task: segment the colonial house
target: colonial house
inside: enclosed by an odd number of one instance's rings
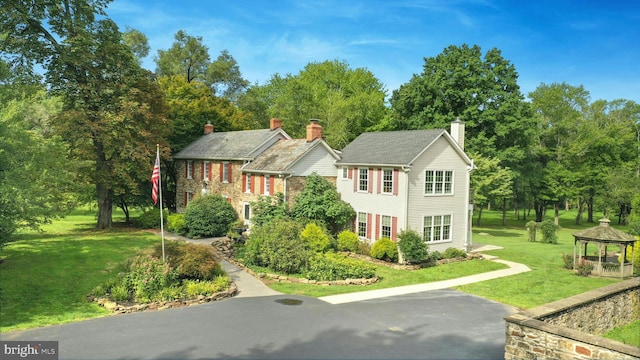
[[[192,197],[198,194],[218,194],[226,197],[246,224],[250,224],[251,212],[251,202],[258,200],[260,196],[268,196],[278,193],[283,193],[286,201],[290,202],[303,189],[306,176],[315,173],[326,178],[334,184],[336,175],[334,163],[339,157],[322,138],[322,126],[314,119],[306,128],[306,139],[293,139],[281,129],[282,121],[278,119],[270,119],[270,129],[214,133],[212,124],[205,125],[205,135],[172,157],[178,161],[178,172],[183,175],[178,177],[176,202],[178,212],[182,212]]]
[[[243,178],[241,168],[280,140],[292,139],[281,127],[281,121],[277,119],[272,119],[269,129],[225,132],[215,132],[213,124],[207,123],[204,128],[204,135],[174,155],[172,159],[177,160],[177,169],[178,175],[176,187],[177,198],[176,203],[178,212],[182,212],[193,197],[197,195],[210,193],[222,195],[227,198],[237,212],[241,215],[243,208]]]
[[[383,237],[396,240],[398,233],[405,229],[412,229],[422,235],[430,250],[444,251],[448,246],[469,251],[471,246],[469,191],[470,193],[470,172],[473,168],[473,161],[464,153],[464,123],[456,119],[451,125],[451,135],[444,129],[363,133],[343,149],[340,160],[336,162],[338,173],[336,184],[343,200],[351,204],[357,214],[354,223],[354,229],[361,238],[372,242]]]
[[[251,162],[242,167],[243,185],[242,189],[245,195],[243,199],[243,217],[246,224],[250,223],[251,214],[250,203],[258,199],[260,195],[270,195],[278,192],[283,193],[285,201],[291,205],[295,196],[301,192],[306,182],[306,177],[314,173],[323,177],[335,184],[336,173],[334,163],[339,159],[339,155],[322,139],[322,127],[317,120],[312,120],[306,128],[306,138],[281,140],[259,155]]]

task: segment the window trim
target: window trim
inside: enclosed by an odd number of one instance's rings
[[[341,170],[342,174],[341,175],[341,180],[348,180],[349,178],[349,171],[348,167],[342,167]]]
[[[426,215],[423,216],[423,220],[422,229],[423,227],[422,235],[423,241],[428,244],[445,243],[452,242],[453,218],[453,214],[447,213],[448,214]],[[431,223],[430,227],[430,238],[434,238],[435,233],[434,229],[438,226],[440,230],[439,232],[441,239],[439,240],[427,240],[426,233],[426,218],[430,218]],[[444,233],[445,226],[448,226],[448,238],[441,238]],[[434,225],[435,221],[433,220],[438,217],[441,218],[440,225]],[[445,217],[448,217],[448,225],[444,221]]]
[[[271,195],[271,175],[269,174],[265,174],[263,178],[264,184],[264,188],[263,195],[267,195],[267,196]]]
[[[388,195],[392,195],[395,193],[394,188],[395,182],[394,180],[395,172],[393,169],[389,168],[384,168],[380,170],[381,184],[381,194]],[[390,180],[385,179],[385,175],[388,171],[391,175]],[[385,191],[385,187],[387,183],[391,183],[389,187],[390,191]]]
[[[357,233],[360,238],[366,238],[368,226],[368,214],[365,212],[358,212],[356,217]],[[361,224],[363,224],[363,231],[364,235],[361,235]],[[361,222],[361,216],[365,217],[364,218],[364,222]]]
[[[393,233],[393,217],[389,215],[381,215],[380,218],[379,230],[380,232],[380,238],[387,238],[392,239]],[[385,235],[384,226],[384,219],[387,218],[389,222],[388,227],[388,235]]]
[[[193,179],[194,172],[193,165],[193,160],[187,160],[186,165],[186,178],[189,179]]]
[[[210,179],[211,166],[211,162],[209,161],[203,161],[203,167],[202,165],[203,171],[202,177],[203,181],[209,181]]]
[[[358,184],[357,191],[363,193],[368,193],[369,191],[369,182],[371,174],[370,173],[369,168],[358,168],[358,179],[357,177]],[[362,176],[363,174],[363,169],[366,176],[364,180]],[[363,180],[364,182],[364,190],[363,187]]]
[[[453,170],[441,170],[427,169],[424,173],[425,176],[424,181],[424,187],[423,191],[425,196],[450,196],[454,195],[454,177],[455,175]],[[432,181],[430,181],[431,188],[430,192],[426,191],[429,183],[428,180],[431,175]],[[442,177],[442,181],[438,181],[438,173],[441,173]],[[441,189],[439,193],[437,190],[440,184]],[[446,192],[447,185],[449,185],[449,192]],[[449,181],[446,181],[448,175],[450,175]]]
[[[223,184],[224,183],[230,183],[230,175],[229,177],[230,169],[230,163],[228,162],[223,162],[222,165],[222,173],[221,175]]]
[[[252,193],[252,174],[250,173],[246,173],[245,178],[245,193]]]

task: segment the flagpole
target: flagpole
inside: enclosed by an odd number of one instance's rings
[[[159,187],[160,216],[161,224],[161,228],[162,250],[162,257],[164,263],[165,261],[165,247],[164,234],[163,213],[163,204],[162,195],[161,178],[160,167],[158,167],[159,173],[158,185]],[[157,144],[157,156],[159,159],[159,144]]]

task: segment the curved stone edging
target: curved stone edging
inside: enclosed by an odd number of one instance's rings
[[[210,296],[205,296],[201,295],[193,299],[167,301],[147,303],[116,302],[105,298],[94,298],[91,300],[113,313],[122,314],[144,311],[159,310],[188,306],[222,300],[236,295],[238,291],[236,283],[231,283],[228,290],[215,293]]]

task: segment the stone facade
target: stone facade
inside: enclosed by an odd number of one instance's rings
[[[600,335],[616,327],[627,324],[640,318],[640,284],[636,278],[625,281],[525,311],[506,317],[506,335],[505,360],[536,359],[584,359],[613,360],[640,359],[640,349],[635,347],[601,337]]]

